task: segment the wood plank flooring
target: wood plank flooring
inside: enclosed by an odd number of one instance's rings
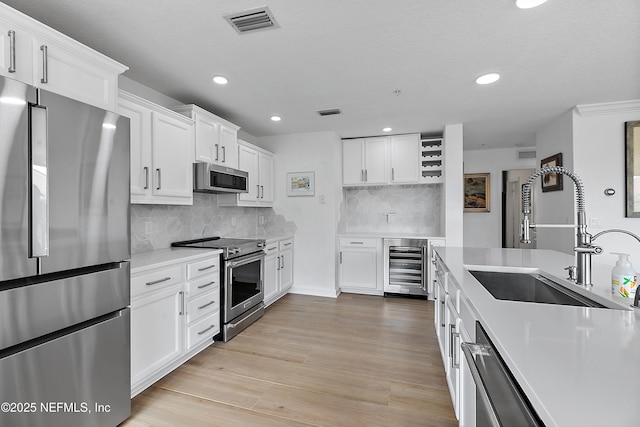
[[[215,343],[132,400],[132,415],[120,427],[203,426],[434,426],[443,427],[456,425],[433,324],[433,301],[380,297],[343,293],[337,299],[289,294],[268,308],[264,317],[227,343]]]

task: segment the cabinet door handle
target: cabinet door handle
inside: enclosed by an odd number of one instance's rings
[[[15,73],[16,69],[15,68],[15,62],[16,64],[15,57],[15,31],[9,29],[8,33],[10,45],[10,62],[8,70],[9,73]]]
[[[198,270],[199,272],[208,270],[212,268],[216,267],[216,264],[211,265],[206,267],[200,268]]]
[[[201,306],[197,307],[198,311],[199,310],[203,309],[215,303],[215,300],[213,300]]]
[[[216,151],[215,161],[218,161],[219,159],[219,145],[217,144],[215,144],[215,153]]]
[[[392,181],[396,180],[395,179],[394,169],[393,167],[391,171],[392,173]]]
[[[157,188],[155,189],[160,190],[161,188],[161,169],[157,168],[159,169],[156,169],[157,179]]]
[[[220,147],[222,148],[222,163],[225,163],[226,161],[226,147],[224,146]]]
[[[365,182],[363,181],[365,181],[364,176],[364,170],[361,170],[361,181]]]
[[[341,264],[343,263],[343,259],[342,252],[340,252],[339,255],[339,263]]]
[[[365,169],[364,173],[365,177],[364,181],[367,182],[368,180],[368,170]]]
[[[453,341],[453,337],[455,333],[456,332],[454,332],[456,328],[455,324],[450,324],[449,327],[449,333],[450,337],[449,344],[449,357],[452,358],[453,356],[453,348],[454,350]]]
[[[261,193],[261,197],[259,198],[264,198],[264,186],[261,185],[260,187]]]
[[[43,72],[41,80],[41,83],[45,84],[48,83],[48,49],[47,45],[41,45],[40,49],[42,52],[43,68]]]
[[[215,325],[210,325],[209,327],[199,332],[198,331],[198,335],[201,335],[207,332],[215,327]]]
[[[181,298],[180,309],[179,315],[186,315],[185,296],[184,292],[182,291],[179,292]]]
[[[257,192],[256,197],[257,199],[260,198],[260,185],[256,185],[257,189]]]
[[[202,289],[212,285],[216,283],[215,281],[210,281],[212,282],[209,282],[205,284],[198,286],[197,287],[198,289]]]
[[[285,263],[284,256],[281,256],[282,263],[282,267],[284,270],[285,266]]]
[[[146,167],[143,168],[145,172],[145,183],[144,188],[145,190],[149,188],[149,167],[144,166]]]
[[[460,368],[460,364],[459,357],[457,357],[459,346],[453,345],[452,360],[452,367],[456,369]],[[452,335],[452,342],[455,343],[455,340],[460,338],[460,333],[456,332],[455,331]]]
[[[149,282],[146,283],[146,286],[150,286],[154,285],[167,281],[171,280],[171,278],[172,277],[168,276],[161,279]]]

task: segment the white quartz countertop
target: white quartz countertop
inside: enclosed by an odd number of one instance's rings
[[[201,258],[206,254],[215,255],[222,253],[222,251],[217,249],[182,248],[167,248],[157,250],[132,254],[131,261],[131,272],[136,273],[144,271],[147,269],[160,267],[171,264],[177,261],[189,261],[190,259]]]
[[[436,248],[449,269],[451,275],[461,288],[462,296],[474,310],[476,315],[540,417],[547,426],[640,426],[640,310],[629,309],[629,300],[611,296],[610,283],[597,283],[588,290],[565,280],[566,274],[563,268],[574,263],[573,256],[549,250],[458,248]],[[618,305],[621,309],[590,308],[497,300],[467,271],[468,266],[532,268],[600,302]],[[469,333],[474,326],[468,325]]]

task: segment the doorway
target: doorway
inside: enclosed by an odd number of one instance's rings
[[[502,248],[515,248],[532,249],[536,248],[536,241],[535,228],[531,233],[531,243],[527,244],[520,243],[520,230],[522,219],[521,205],[522,201],[522,187],[525,182],[535,171],[535,169],[520,169],[516,170],[502,171],[502,237]],[[530,217],[532,224],[534,221],[533,212]],[[533,199],[535,192],[531,191]]]

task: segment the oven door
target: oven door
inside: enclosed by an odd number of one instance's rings
[[[226,262],[224,299],[224,323],[228,323],[238,316],[250,309],[264,300],[264,289],[263,285],[264,273],[264,263],[265,253],[262,251],[232,260]]]

